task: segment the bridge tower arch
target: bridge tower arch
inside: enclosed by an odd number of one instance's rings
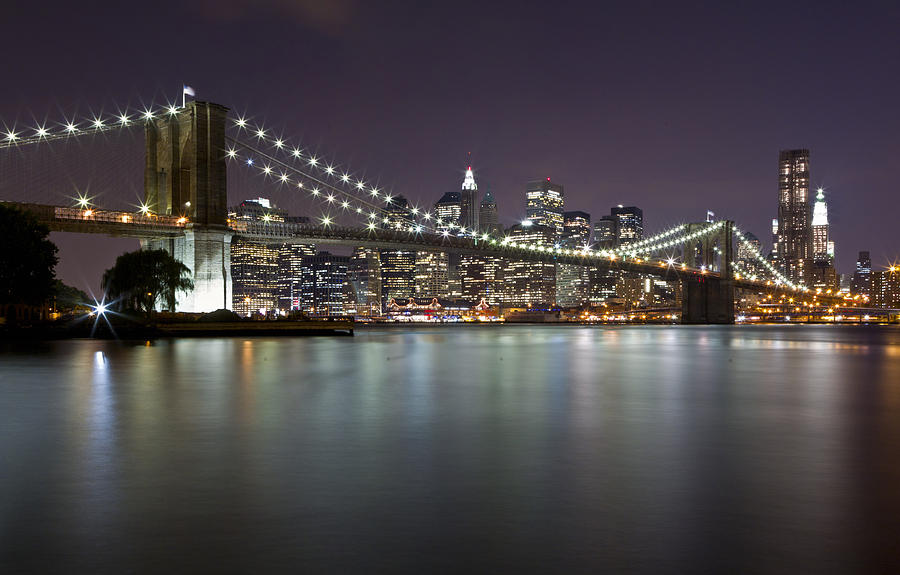
[[[142,240],[142,247],[154,249],[165,249],[191,269],[194,289],[191,293],[179,293],[177,307],[180,311],[205,312],[231,307],[232,291],[230,264],[231,233],[227,225],[227,166],[225,154],[225,135],[227,108],[214,103],[195,101],[164,116],[148,120],[145,126],[145,202],[153,213],[187,217],[184,236],[172,239]]]
[[[683,249],[683,261],[688,267],[705,269],[718,275],[684,276],[682,280],[682,324],[734,324],[733,242],[734,234],[734,222],[724,219],[717,228],[690,241]],[[709,222],[687,224],[686,234],[690,235],[711,227]]]

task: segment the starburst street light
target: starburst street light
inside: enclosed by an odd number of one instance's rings
[[[80,193],[76,199],[77,204],[80,209],[88,209],[91,204],[90,200],[93,199]]]
[[[236,149],[232,148],[227,149],[227,156],[230,160],[235,158],[237,154]]]
[[[19,133],[15,132],[12,128],[5,133],[5,138],[7,141],[14,142],[17,138],[18,140],[18,134]]]
[[[321,219],[322,223],[325,227],[329,226],[332,222],[331,218],[327,216],[326,216]]]
[[[65,129],[69,134],[74,133],[77,129],[76,125],[72,122],[70,121],[65,124]]]
[[[41,125],[39,125],[35,130],[37,136],[41,138],[43,138],[47,136],[48,135],[48,131],[45,126]]]
[[[150,214],[150,209],[149,205],[141,203],[139,210],[141,214],[145,216]]]

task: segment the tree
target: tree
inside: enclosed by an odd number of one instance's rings
[[[49,229],[38,222],[34,215],[28,212],[0,203],[0,303],[22,303],[32,305],[41,305],[53,295],[55,272],[55,266],[58,261],[57,246],[48,239]]]
[[[92,301],[85,292],[77,288],[68,285],[58,279],[54,281],[53,296],[56,301],[57,310],[71,310],[78,306],[88,306]]]
[[[104,272],[102,283],[108,301],[114,301],[121,308],[145,312],[149,316],[157,302],[161,302],[170,310],[174,311],[176,304],[176,295],[178,291],[188,291],[194,288],[190,278],[191,270],[164,250],[141,250],[127,253],[118,257],[113,267]]]

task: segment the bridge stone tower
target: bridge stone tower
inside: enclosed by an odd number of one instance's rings
[[[683,261],[690,267],[699,268],[703,266],[711,272],[717,272],[719,276],[685,276],[682,280],[682,324],[734,324],[733,242],[733,222],[725,219],[716,230],[689,241],[683,248]],[[686,234],[690,234],[709,227],[709,223],[687,224]]]
[[[145,240],[142,245],[150,248],[165,249],[192,270],[194,291],[187,294],[179,293],[177,306],[180,311],[204,312],[231,307],[232,289],[230,266],[230,233],[227,226],[227,184],[225,150],[225,132],[227,108],[213,103],[194,101],[166,116],[150,120],[146,123],[145,202],[153,213],[187,217],[184,236],[173,239]]]

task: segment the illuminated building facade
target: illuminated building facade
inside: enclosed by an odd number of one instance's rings
[[[503,272],[503,281],[502,304],[513,306],[552,306],[556,299],[556,265],[552,262],[542,262],[515,260],[505,260]],[[508,229],[508,235],[513,242],[551,247],[555,244],[558,233],[556,228],[533,224],[517,224]]]
[[[618,239],[617,222],[617,218],[612,215],[605,215],[595,222],[593,229],[593,238],[599,249],[608,249],[616,247]]]
[[[277,309],[279,301],[278,281],[279,273],[279,250],[277,246],[271,246],[235,239],[231,243],[232,303],[232,310],[243,316],[249,316],[258,313],[267,314]]]
[[[377,316],[382,314],[382,282],[379,250],[373,248],[357,247],[348,263],[347,279],[349,296],[347,312],[363,316]]]
[[[763,277],[764,265],[755,257],[754,253],[762,254],[762,245],[760,240],[753,234],[748,232],[744,234],[744,242],[737,242],[736,257],[739,273],[745,274],[749,277]]]
[[[812,222],[812,239],[813,261],[810,269],[811,273],[809,282],[812,287],[824,289],[839,290],[839,279],[834,266],[834,243],[831,239],[827,208],[823,188],[818,188],[814,206]]]
[[[900,267],[896,267],[892,266],[890,269],[882,271],[875,271],[871,272],[871,301],[874,306],[884,308],[900,309]]]
[[[545,226],[553,229],[557,236],[563,232],[564,216],[564,186],[550,182],[550,177],[545,180],[537,180],[526,183],[526,218],[537,226]]]
[[[637,242],[643,238],[643,214],[642,209],[634,206],[625,206],[619,205],[611,209],[611,216],[616,220],[616,241],[617,245],[622,246]]]
[[[871,276],[872,270],[870,254],[868,251],[860,251],[856,265],[856,269],[851,284],[851,290],[854,295],[858,294],[868,296],[872,296],[872,287]]]
[[[461,205],[461,192],[446,192],[434,206],[434,213],[436,220],[439,220],[438,229],[450,229],[450,227],[457,227],[460,225]]]
[[[327,252],[320,252],[316,255],[308,258],[304,261],[302,269],[301,296],[301,310],[311,316],[336,316],[345,315],[345,305],[347,297],[347,274],[350,257],[333,255]]]
[[[283,311],[297,310],[301,309],[301,297],[302,267],[305,260],[316,255],[316,248],[314,244],[282,244],[278,249],[277,293],[278,297],[277,308]]]
[[[559,263],[556,270],[556,303],[562,307],[575,307],[583,305],[588,302],[590,293],[590,283],[589,268],[585,266]],[[580,249],[591,245],[591,219],[588,213],[581,211],[565,211],[564,216],[564,225],[560,245],[570,249]]]
[[[386,309],[386,305],[393,299],[400,303],[415,295],[416,252],[404,250],[380,250],[380,262],[382,285],[382,309]],[[398,195],[390,200],[386,209],[386,215],[384,224],[385,228],[403,229],[414,222],[408,201],[404,196]]]
[[[398,303],[404,302],[415,295],[416,252],[400,250],[380,250],[380,262],[382,285],[382,296],[383,310],[392,298]]]
[[[471,166],[468,166],[461,189],[460,214],[460,225],[468,230],[477,230],[479,226],[479,206],[477,200],[477,186]]]
[[[493,233],[500,231],[497,202],[489,188],[485,193],[481,202],[479,210],[479,228],[482,232]]]
[[[421,251],[416,253],[414,284],[414,296],[420,298],[434,298],[447,299],[449,291],[449,255],[444,252]]]
[[[810,200],[809,195],[809,182],[810,174],[809,165],[810,153],[807,149],[782,150],[779,155],[779,198],[778,221],[778,260],[782,273],[792,282],[800,284],[809,284],[811,265],[813,255]]]
[[[460,257],[458,270],[461,286],[461,298],[471,305],[477,305],[483,299],[489,306],[498,306],[501,302],[501,282],[503,262],[500,258],[465,254]]]

